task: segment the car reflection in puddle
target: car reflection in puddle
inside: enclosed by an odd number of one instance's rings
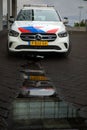
[[[49,82],[43,81],[31,81],[25,80],[23,83],[23,87],[21,89],[21,93],[20,91],[19,97],[23,97],[22,96],[24,97],[35,96],[50,96],[54,94],[55,93],[55,89],[54,88]]]
[[[11,120],[12,124],[12,130],[52,130],[62,129],[64,130],[66,129],[73,130],[71,129],[76,130],[83,129],[87,126],[85,126],[84,119],[79,116],[78,112],[75,107],[74,107],[70,104],[63,101],[59,98],[58,93],[56,93],[56,89],[49,78],[46,75],[43,69],[41,70],[40,68],[39,70],[35,69],[34,70],[30,69],[23,69],[21,72],[21,74],[24,80],[20,92],[18,96],[14,101],[12,105],[12,115],[13,119]]]

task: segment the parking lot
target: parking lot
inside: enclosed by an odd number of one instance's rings
[[[7,125],[10,124],[8,120],[9,113],[11,109],[11,105],[15,100],[18,95],[23,82],[23,80],[20,74],[20,71],[28,67],[28,69],[36,70],[39,69],[43,69],[45,73],[46,76],[50,78],[50,80],[53,84],[53,86],[55,86],[58,97],[62,100],[71,104],[76,107],[80,115],[85,121],[84,130],[86,130],[87,128],[85,125],[87,125],[86,122],[87,124],[87,90],[87,33],[85,32],[70,32],[70,41],[72,46],[72,50],[68,58],[63,58],[59,56],[54,56],[42,58],[35,58],[27,56],[15,56],[9,57],[7,54],[6,48],[7,38],[7,31],[5,30],[1,32],[0,33],[0,45],[1,43],[0,50],[0,123],[1,121],[0,126],[1,128],[5,127],[5,129]],[[13,117],[10,117],[10,121],[11,119]]]

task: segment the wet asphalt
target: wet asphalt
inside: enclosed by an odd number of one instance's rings
[[[68,102],[69,102],[77,107],[81,115],[82,116],[86,118],[87,118],[87,33],[85,32],[70,32],[70,41],[72,46],[72,50],[68,58],[63,58],[59,56],[51,56],[39,59],[31,58],[27,56],[17,56],[9,57],[7,54],[6,46],[7,42],[7,30],[5,30],[0,32],[0,78],[0,122],[0,127],[7,127],[7,125],[8,125],[6,121],[9,114],[9,110],[11,109],[11,104],[17,96],[19,92],[22,81],[20,74],[21,67],[27,63],[33,63],[31,67],[32,68],[34,68],[36,63],[41,65],[40,66],[45,70],[47,76],[50,77],[51,80],[55,86],[57,90],[57,92],[60,98]]]

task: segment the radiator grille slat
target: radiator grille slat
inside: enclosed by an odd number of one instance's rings
[[[36,37],[37,33],[22,33],[20,36],[23,41],[33,41],[37,40]],[[49,42],[54,41],[55,41],[57,37],[56,34],[46,33],[47,34],[43,33],[40,33],[41,37],[41,39],[39,40],[44,41],[51,41]]]

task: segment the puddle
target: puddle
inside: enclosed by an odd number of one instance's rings
[[[28,62],[30,63],[21,66],[21,71],[20,71],[23,81],[22,85],[20,89],[20,92],[18,96],[14,101],[12,104],[11,118],[10,123],[11,125],[9,129],[16,130],[57,130],[61,129],[66,130],[83,130],[87,129],[85,122],[85,119],[80,117],[78,110],[73,106],[71,104],[64,102],[66,101],[61,100],[59,96],[58,97],[58,92],[56,91],[56,87],[54,85],[51,81],[51,80],[46,74],[42,67],[38,64],[33,62]]]

